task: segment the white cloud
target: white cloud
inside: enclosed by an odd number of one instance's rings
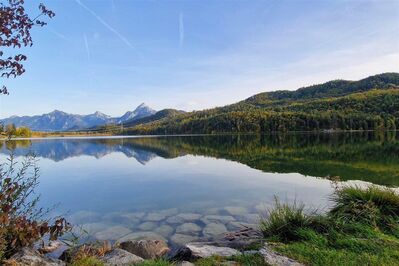
[[[129,47],[131,48],[135,48],[134,47],[129,40],[120,33],[114,28],[105,21],[91,9],[80,1],[81,0],[75,0],[78,5],[79,5],[87,11],[92,15],[104,26],[113,33],[123,42]]]

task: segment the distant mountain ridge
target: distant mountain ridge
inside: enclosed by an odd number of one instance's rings
[[[119,117],[112,117],[98,111],[92,114],[84,115],[74,114],[70,114],[62,111],[56,110],[46,114],[33,116],[13,116],[0,120],[5,125],[14,124],[18,127],[23,126],[29,127],[32,131],[64,131],[79,130],[107,124],[119,124],[153,115],[157,112],[145,104],[143,102],[132,111],[128,111],[123,115]]]
[[[132,126],[124,129],[127,134],[203,134],[226,133],[260,133],[300,131],[373,130],[395,130],[399,128],[399,73],[383,73],[355,81],[335,80],[290,91],[282,90],[260,93],[239,102],[221,107],[204,110],[178,114],[173,116],[166,116],[160,119],[152,119],[155,115],[150,116],[142,123],[128,123]]]

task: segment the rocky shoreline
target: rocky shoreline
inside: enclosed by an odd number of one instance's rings
[[[98,246],[95,244],[86,244],[65,250],[58,259],[50,258],[32,248],[24,248],[5,262],[5,265],[34,266],[65,266],[72,262],[75,257],[79,256],[80,252],[94,256],[106,266],[118,266],[139,265],[147,260],[162,259],[169,261],[175,265],[186,266],[195,265],[196,260],[215,256],[228,258],[244,254],[258,254],[262,256],[266,265],[289,266],[300,266],[301,264],[291,259],[281,255],[273,251],[268,244],[263,242],[258,231],[252,228],[245,227],[240,230],[235,232],[223,234],[213,241],[209,242],[191,242],[177,248],[171,248],[163,239],[155,239],[129,240],[115,243],[114,245]],[[226,261],[226,265],[239,265],[232,261]]]

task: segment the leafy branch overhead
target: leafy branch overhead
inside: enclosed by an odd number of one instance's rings
[[[31,17],[26,12],[24,5],[24,0],[6,0],[0,4],[0,74],[3,79],[4,78],[16,77],[21,75],[26,71],[22,63],[27,60],[27,56],[19,53],[15,54],[5,55],[4,50],[10,48],[15,49],[23,47],[29,47],[33,45],[32,37],[30,32],[33,26],[43,27],[47,24],[40,18],[45,17],[51,18],[55,16],[54,12],[48,9],[42,4],[39,5],[39,12],[36,17]],[[7,86],[3,85],[0,88],[0,94],[8,94]]]

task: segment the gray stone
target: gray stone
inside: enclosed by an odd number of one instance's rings
[[[115,240],[131,233],[131,230],[125,227],[121,226],[114,226],[102,231],[98,232],[94,235],[96,239],[101,240]]]
[[[251,213],[250,214],[240,215],[236,216],[237,220],[240,221],[245,222],[251,224],[258,224],[260,220],[260,216],[259,214]]]
[[[174,225],[175,224],[179,224],[184,223],[184,220],[180,217],[176,216],[172,216],[166,219],[166,223]]]
[[[229,214],[234,216],[237,215],[242,215],[248,213],[248,210],[247,209],[242,207],[229,206],[224,208]]]
[[[174,230],[171,226],[167,225],[162,225],[158,227],[153,231],[167,238],[168,237],[172,235],[174,231]]]
[[[201,218],[202,216],[201,214],[193,213],[181,213],[177,215],[176,216],[180,218],[184,221],[189,222],[195,221]]]
[[[29,266],[64,266],[66,265],[64,261],[48,258],[42,255],[37,251],[32,248],[29,248],[25,247],[15,254],[9,259],[5,261],[6,266],[7,265]]]
[[[148,213],[143,220],[147,221],[158,222],[163,220],[166,219],[167,215],[157,212],[152,212],[154,213]]]
[[[184,223],[176,228],[176,233],[179,233],[192,235],[196,235],[202,230],[201,227],[196,224],[192,223]]]
[[[167,242],[167,241],[164,237],[159,234],[149,231],[144,231],[140,232],[137,232],[131,233],[120,238],[115,242],[119,243],[131,240],[137,240],[148,239],[157,240],[159,239]]]
[[[170,209],[166,209],[159,211],[159,213],[166,216],[167,217],[178,214],[178,209],[176,208],[172,208]]]
[[[218,208],[210,208],[205,211],[205,213],[209,215],[215,215],[220,214],[221,210]]]
[[[227,232],[227,228],[222,224],[218,223],[210,223],[206,225],[206,226],[203,230],[203,235],[207,237],[213,237],[224,233]]]
[[[235,218],[231,216],[213,215],[206,215],[200,220],[206,224],[213,223],[221,223],[226,224],[230,222],[235,221]]]
[[[145,222],[141,224],[137,227],[141,230],[144,231],[150,231],[156,228],[157,227],[157,223],[153,222]]]
[[[179,262],[175,265],[178,266],[194,266],[196,265],[192,263],[187,261],[183,261]]]
[[[144,259],[138,256],[126,251],[122,249],[117,248],[105,254],[101,259],[104,263],[107,266],[125,266],[138,264],[144,262]]]
[[[259,250],[260,254],[264,257],[266,263],[271,265],[278,266],[304,266],[304,265],[292,259],[282,255],[272,250],[266,245],[261,249]]]
[[[168,252],[170,251],[165,241],[161,240],[140,240],[136,241],[132,240],[134,241],[129,241],[123,242],[119,244],[119,247],[131,253],[141,257],[145,259],[154,259],[159,258],[163,256]]]
[[[124,213],[120,215],[123,217],[125,217],[129,219],[136,220],[140,220],[147,214],[143,212],[136,212],[134,213]]]
[[[197,239],[197,237],[190,235],[179,234],[175,234],[171,237],[171,241],[176,244],[180,245],[184,245],[184,244],[188,243]]]
[[[221,247],[209,245],[203,243],[197,242],[193,243],[190,243],[186,245],[186,249],[187,247],[191,252],[192,259],[193,258],[205,258],[213,256],[226,257],[228,257],[241,254],[241,252],[240,252],[235,249],[234,249],[227,247]]]

